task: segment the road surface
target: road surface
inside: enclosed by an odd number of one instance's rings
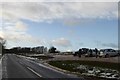
[[[0,57],[0,80],[2,79],[2,59]]]
[[[5,54],[2,60],[2,71],[3,69],[2,74],[2,78],[71,78],[70,80],[73,78],[75,79],[76,78],[78,80],[82,80],[82,78],[77,78],[77,77],[73,75],[69,75],[55,70],[48,67],[40,63],[35,63],[37,62],[21,57],[19,57],[15,55],[11,54],[7,54],[6,56]]]

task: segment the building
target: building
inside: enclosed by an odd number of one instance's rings
[[[32,51],[39,53],[47,53],[47,47],[41,46],[36,47],[32,48]]]

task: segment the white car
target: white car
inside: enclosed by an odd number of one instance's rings
[[[91,54],[90,49],[85,55],[85,57],[96,57],[96,53],[94,49],[92,49],[92,53]],[[98,56],[98,53],[97,54]]]
[[[117,52],[113,49],[101,49],[99,55],[99,57],[109,57],[114,56],[118,56],[118,52]]]

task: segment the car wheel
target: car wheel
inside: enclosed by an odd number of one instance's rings
[[[106,53],[105,58],[108,58],[110,56],[107,54]]]

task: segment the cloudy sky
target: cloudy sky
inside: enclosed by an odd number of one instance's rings
[[[11,3],[7,2],[4,2],[0,3],[0,36],[6,39],[7,41],[7,48],[10,48],[16,46],[30,46],[30,47],[43,45],[49,48],[50,46],[54,46],[60,50],[62,51],[71,50],[77,50],[82,47],[95,48],[117,48],[118,40],[118,20],[117,22],[118,16],[118,3],[116,2],[13,2]]]

